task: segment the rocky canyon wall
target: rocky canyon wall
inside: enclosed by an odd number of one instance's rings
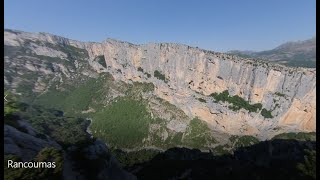
[[[293,68],[251,59],[245,59],[226,54],[208,51],[180,44],[167,43],[135,45],[130,43],[109,39],[100,43],[77,41],[44,33],[35,34],[22,32],[14,33],[5,31],[5,45],[18,46],[27,39],[35,41],[37,40],[55,44],[65,44],[87,50],[89,56],[88,63],[98,72],[110,72],[115,79],[130,83],[134,81],[145,82],[151,82],[156,86],[153,93],[159,97],[168,101],[184,111],[191,118],[198,117],[202,120],[206,121],[213,130],[239,135],[256,135],[262,139],[269,138],[282,132],[295,131],[316,131],[316,69]],[[242,109],[235,111],[231,110],[228,103],[216,102],[209,94],[222,92],[226,90],[233,96],[237,95],[252,104],[261,103],[263,108],[271,112],[273,118],[266,118],[259,113],[249,111]],[[104,67],[94,60],[98,56],[104,56],[107,67]],[[165,76],[165,81],[154,76],[156,71]],[[53,56],[64,56],[49,50]],[[38,49],[38,54],[45,50]],[[201,102],[199,98],[206,100]]]

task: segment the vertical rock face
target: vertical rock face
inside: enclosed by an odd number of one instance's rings
[[[262,139],[269,138],[275,134],[290,131],[316,131],[316,70],[304,68],[291,68],[279,65],[237,57],[220,53],[198,49],[185,45],[169,43],[136,45],[125,42],[109,39],[101,43],[80,42],[44,33],[37,34],[21,32],[5,31],[5,45],[14,46],[20,46],[25,40],[41,41],[56,44],[65,44],[86,50],[88,54],[88,63],[97,73],[104,72],[110,72],[116,80],[120,80],[129,83],[133,81],[150,82],[155,85],[154,94],[183,110],[190,117],[198,117],[207,122],[212,129],[231,134],[244,135],[256,135]],[[233,111],[228,107],[229,103],[215,102],[210,93],[220,93],[226,90],[233,96],[237,95],[252,104],[261,103],[263,108],[271,112],[273,118],[266,118],[259,112],[250,112],[244,109]],[[64,54],[46,49],[37,49],[39,54],[48,53],[54,56],[64,57]],[[100,55],[104,56],[107,67],[103,67],[93,60]],[[165,79],[154,77],[155,72],[162,74]],[[202,98],[206,101],[201,103],[198,98]]]
[[[134,45],[124,42],[113,40],[107,40],[101,44],[102,50],[94,50],[99,54],[93,54],[93,57],[99,55],[104,55],[108,69],[117,79],[125,81],[143,81],[155,83],[156,89],[155,94],[180,108],[188,115],[193,117],[197,116],[201,119],[207,121],[213,128],[233,134],[255,134],[265,137],[272,133],[280,128],[284,131],[292,131],[296,130],[307,131],[315,131],[316,89],[316,69],[292,68],[244,59],[238,58],[224,54],[206,51],[184,45],[174,44],[158,44]],[[208,100],[207,103],[199,103],[196,98],[199,97],[209,99],[208,95],[215,92],[219,93],[227,89],[232,96],[237,95],[252,103],[261,103],[265,109],[272,110],[273,119],[267,119],[258,113],[250,113],[244,109],[237,112],[228,109],[226,105],[217,103],[213,103]],[[144,73],[136,70],[141,67],[145,72],[153,75],[155,71],[161,72],[168,81],[166,82],[153,77],[148,78]],[[91,46],[89,49],[95,48]]]

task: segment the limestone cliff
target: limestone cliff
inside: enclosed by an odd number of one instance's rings
[[[192,47],[186,45],[169,43],[155,43],[136,45],[126,42],[109,39],[99,43],[77,41],[45,33],[30,33],[7,30],[5,34],[5,46],[22,46],[26,41],[43,42],[68,45],[86,50],[89,58],[86,59],[92,70],[86,74],[106,72],[111,73],[115,79],[130,83],[135,81],[152,83],[156,86],[153,94],[173,104],[185,112],[190,118],[197,117],[207,122],[212,130],[238,135],[255,135],[262,139],[269,138],[282,132],[295,131],[316,131],[316,70],[311,68],[292,68],[251,59],[247,59]],[[266,110],[271,111],[273,118],[265,118],[259,113],[252,112],[242,109],[235,111],[230,110],[229,103],[215,102],[209,94],[214,93],[220,93],[226,90],[229,92],[231,96],[237,95],[251,103],[261,103]],[[53,49],[47,46],[42,46],[35,43],[32,50],[36,54],[62,58],[68,57],[65,53]],[[105,59],[106,67],[95,61],[96,57],[103,55]],[[165,81],[154,76],[156,71],[164,75]],[[206,102],[199,102],[199,98],[203,98]]]

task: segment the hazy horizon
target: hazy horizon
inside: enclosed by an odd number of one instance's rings
[[[213,51],[225,53],[232,51],[239,51],[246,52],[244,51],[253,52],[260,52],[258,51],[247,49],[248,50],[244,49],[245,50],[234,49],[226,51],[217,51],[213,49],[209,49],[188,44],[184,43],[174,42],[155,42],[149,41],[151,42],[139,43],[135,43],[133,44],[139,45],[153,43],[174,43],[183,45],[187,45],[192,47],[196,47],[201,49]],[[129,42],[127,43],[132,43],[132,42],[120,39],[112,38],[113,37],[108,37],[101,41],[83,41],[76,39],[65,37],[66,38],[73,40],[75,40],[83,42],[89,42],[100,43],[108,39],[113,39],[118,41]],[[47,32],[33,32],[21,30],[19,29],[5,28],[5,30],[9,30],[20,31],[31,33],[46,33],[59,36],[64,37],[64,36],[59,35]],[[316,37],[316,35],[314,35],[314,36],[307,39],[292,41],[288,41],[284,43],[295,42],[302,42],[306,40],[309,40]],[[279,46],[285,44],[283,43],[271,48],[265,50],[271,50],[278,47]],[[261,51],[263,51],[262,49]]]
[[[100,42],[109,38],[136,44],[157,43],[179,43],[214,51],[224,52],[232,50],[253,51],[269,50],[287,42],[306,40],[316,36],[315,19],[315,1],[279,1],[257,2],[248,0],[244,1],[203,1],[199,2],[169,1],[154,2],[142,1],[114,1],[98,2],[70,1],[66,2],[62,1],[47,2],[37,1],[28,2],[11,0],[5,0],[5,19],[4,28],[31,32],[44,32],[80,41]]]

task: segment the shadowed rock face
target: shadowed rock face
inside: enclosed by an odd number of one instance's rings
[[[29,33],[17,31],[7,30],[4,33],[6,47],[26,47],[33,53],[68,60],[67,53],[49,46],[45,43],[62,46],[70,46],[86,50],[87,54],[82,61],[78,60],[71,62],[74,67],[68,68],[61,64],[53,64],[52,68],[41,66],[41,62],[30,59],[21,64],[18,57],[5,57],[5,67],[26,69],[44,74],[53,74],[60,72],[70,79],[87,76],[96,77],[103,72],[110,72],[116,81],[123,81],[129,83],[133,81],[150,82],[155,85],[154,95],[166,100],[180,109],[191,118],[198,117],[202,120],[206,121],[212,130],[235,135],[255,135],[261,139],[266,139],[283,132],[294,131],[315,131],[316,127],[316,69],[292,68],[237,57],[220,53],[193,48],[186,45],[167,43],[136,45],[125,42],[109,39],[101,43],[82,42],[44,33]],[[260,103],[267,110],[271,111],[273,118],[264,118],[259,112],[255,113],[242,109],[233,112],[226,103],[216,103],[209,95],[214,92],[220,93],[228,89],[230,96],[238,95],[251,104]],[[20,80],[11,78],[5,74],[5,85],[11,88],[18,86]],[[34,92],[44,92],[48,83],[37,81],[34,86]],[[105,58],[106,68],[94,60],[101,55]],[[165,81],[153,76],[156,70],[165,76]],[[206,102],[199,102],[198,98],[206,99]],[[181,125],[175,125],[170,128],[185,127]],[[75,72],[79,72],[76,77]],[[31,41],[28,45],[24,44]]]
[[[22,158],[22,160],[26,161],[30,160],[42,149],[46,147],[54,147],[61,150],[61,146],[55,142],[49,139],[45,140],[40,138],[36,138],[34,134],[25,133],[18,130],[10,126],[6,125],[4,127],[4,153],[7,154],[13,154],[18,156]],[[31,126],[29,127],[33,129]]]
[[[316,142],[309,141],[305,142],[292,140],[273,140],[269,141],[261,142],[252,146],[242,147],[236,150],[233,155],[229,155],[217,156],[211,153],[204,153],[196,149],[178,148],[173,148],[157,155],[151,161],[133,166],[128,168],[128,170],[135,174],[140,179],[223,179],[311,179],[313,178],[302,175],[297,169],[297,164],[303,162],[305,153],[305,149],[316,150]]]

